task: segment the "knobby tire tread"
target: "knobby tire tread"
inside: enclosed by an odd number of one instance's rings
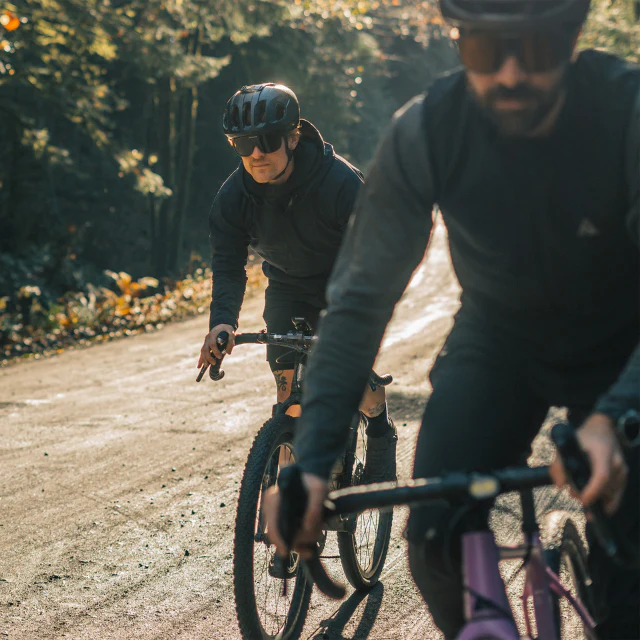
[[[265,640],[274,637],[266,634],[262,628],[257,611],[254,586],[253,561],[254,529],[260,491],[265,471],[277,442],[281,441],[292,443],[296,419],[287,415],[278,415],[267,421],[259,431],[254,440],[246,462],[240,487],[235,525],[233,566],[236,613],[242,636],[246,640]],[[295,619],[284,635],[283,640],[294,640],[300,636],[305,622],[312,588],[301,570],[295,582],[295,589],[290,610],[295,615]],[[293,588],[291,580],[288,588]]]
[[[373,564],[376,569],[369,575],[365,575],[358,561],[354,538],[358,534],[353,535],[347,532],[338,532],[337,537],[339,553],[343,570],[348,581],[356,590],[365,591],[372,589],[378,582],[384,566],[390,542],[391,530],[393,519],[393,510],[379,511],[379,519],[374,546],[377,550]],[[341,488],[351,486],[356,463],[354,452],[356,451],[360,428],[360,424],[350,440],[345,460],[349,460],[344,469],[342,477]]]
[[[589,576],[587,560],[588,554],[583,541],[573,521],[568,516],[561,526],[557,528],[544,551],[544,556],[547,566],[559,576],[563,554],[569,558],[575,569],[575,585],[578,597],[587,608],[592,615],[593,611],[588,584]],[[554,613],[558,630],[562,630],[562,624],[560,603],[561,599],[557,594],[553,593],[554,603]]]

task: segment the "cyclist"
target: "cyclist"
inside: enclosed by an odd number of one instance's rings
[[[242,162],[219,190],[209,215],[213,281],[209,331],[202,347],[197,367],[222,356],[215,340],[222,330],[231,335],[226,352],[231,353],[246,285],[246,267],[249,245],[264,259],[263,271],[269,282],[265,296],[264,318],[269,332],[286,333],[293,328],[292,317],[305,317],[314,329],[325,302],[325,289],[358,191],[363,181],[361,172],[334,151],[310,122],[301,118],[297,97],[290,88],[273,82],[243,87],[228,100],[223,117],[224,134]],[[367,419],[368,448],[365,463],[365,474],[370,481],[395,478],[395,451],[397,436],[387,411],[384,387],[364,393],[361,408]],[[267,346],[267,358],[277,383],[277,402],[283,402],[289,395],[293,375],[294,353],[283,348]]]
[[[463,70],[441,79],[398,112],[379,147],[328,288],[329,302],[309,368],[296,450],[310,502],[296,543],[302,551],[317,533],[328,471],[347,439],[342,426],[355,405],[393,309],[425,251],[432,227],[432,206],[437,202],[447,228],[452,260],[463,293],[455,324],[430,373],[433,390],[427,403],[416,447],[413,476],[428,477],[461,469],[485,471],[517,463],[526,454],[550,406],[566,406],[594,470],[587,500],[600,496],[619,528],[633,540],[639,540],[638,457],[627,460],[631,480],[626,481],[626,466],[610,420],[599,412],[638,341],[640,329],[640,278],[638,238],[640,199],[640,70],[613,56],[594,51],[575,52],[577,37],[588,12],[589,0],[438,0],[444,17],[455,24]],[[444,503],[412,508],[407,531],[411,572],[437,624],[447,638],[454,638],[464,623],[460,559],[443,551],[457,549],[462,527],[456,508]],[[590,558],[596,601],[608,606],[599,616],[598,632],[603,639],[640,638],[639,573],[610,566],[599,546],[593,543]],[[271,538],[284,550],[276,528],[279,496],[272,492],[265,505]],[[486,523],[486,513],[470,517]]]

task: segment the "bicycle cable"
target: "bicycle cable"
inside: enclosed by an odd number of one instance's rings
[[[530,541],[527,545],[526,553],[522,560],[520,565],[511,575],[508,580],[504,580],[505,588],[509,586],[528,564],[531,558],[531,552],[533,546]]]
[[[513,616],[512,612],[506,610],[498,603],[488,598],[466,585],[463,585],[463,589],[474,597],[478,601],[490,607],[502,616],[510,621],[513,621]]]

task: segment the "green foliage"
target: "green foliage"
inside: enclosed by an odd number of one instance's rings
[[[11,305],[6,297],[0,297],[0,364],[5,365],[18,358],[39,357],[61,352],[69,346],[89,344],[162,328],[167,322],[178,320],[204,312],[209,306],[211,287],[211,271],[200,268],[179,281],[161,285],[154,277],[135,280],[125,272],[108,272],[110,286],[87,285],[83,291],[69,292],[53,303],[47,303],[38,287],[26,286],[19,288],[16,298],[18,305]],[[248,289],[260,286],[262,278],[260,268],[256,265],[249,269]]]
[[[581,40],[581,46],[588,48],[599,48],[627,59],[632,62],[640,65],[640,15],[635,14],[640,8],[640,4],[635,0],[592,0],[592,9]]]
[[[0,0],[0,288],[2,333],[35,340],[28,328],[44,332],[64,331],[58,316],[85,318],[78,323],[99,335],[104,309],[110,309],[107,269],[130,273],[133,283],[146,273],[159,278],[176,277],[187,268],[189,254],[208,255],[207,212],[217,189],[239,162],[220,133],[220,117],[227,98],[242,85],[274,80],[290,85],[300,97],[303,116],[311,120],[340,153],[366,170],[380,135],[394,110],[427,87],[435,75],[456,65],[456,55],[433,0],[121,0]],[[637,0],[596,0],[581,45],[600,47],[638,62],[640,34],[632,12]],[[166,296],[171,282],[165,279],[158,289]]]
[[[69,229],[82,229],[82,245],[73,250],[79,262],[89,262],[99,269],[116,266],[137,274],[148,272],[161,277],[178,272],[191,248],[206,252],[205,214],[214,193],[237,161],[220,136],[219,117],[227,97],[243,84],[276,78],[291,83],[302,101],[304,113],[315,121],[340,152],[363,164],[369,160],[377,138],[391,112],[401,104],[389,91],[389,66],[386,50],[400,40],[424,43],[436,29],[434,3],[418,2],[401,7],[397,0],[351,3],[320,0],[307,4],[277,0],[103,0],[26,0],[2,5],[10,19],[0,51],[0,227],[0,250],[25,259],[34,246],[68,244]]]

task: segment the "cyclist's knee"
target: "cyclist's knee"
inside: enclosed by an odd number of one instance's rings
[[[409,567],[413,578],[426,601],[433,588],[437,586],[437,568],[442,565],[442,546],[438,546],[424,542],[409,542],[408,551]]]
[[[409,566],[415,581],[423,594],[433,590],[439,590],[445,582],[458,584],[460,582],[461,570],[458,554],[451,554],[448,544],[441,539],[425,540],[419,542],[409,541]]]
[[[435,623],[445,635],[447,639],[454,639],[464,624],[464,618],[462,600],[462,582],[458,568],[451,566],[444,557],[442,545],[438,542],[425,541],[419,543],[413,542],[409,543],[408,553],[410,570],[414,581],[422,596],[428,606]]]
[[[460,573],[460,534],[452,530],[451,524],[456,512],[446,505],[435,504],[428,507],[412,508],[407,528],[406,535],[409,542],[409,563],[412,575],[424,597],[427,601],[433,592],[437,592],[442,586],[442,581],[458,584]]]

